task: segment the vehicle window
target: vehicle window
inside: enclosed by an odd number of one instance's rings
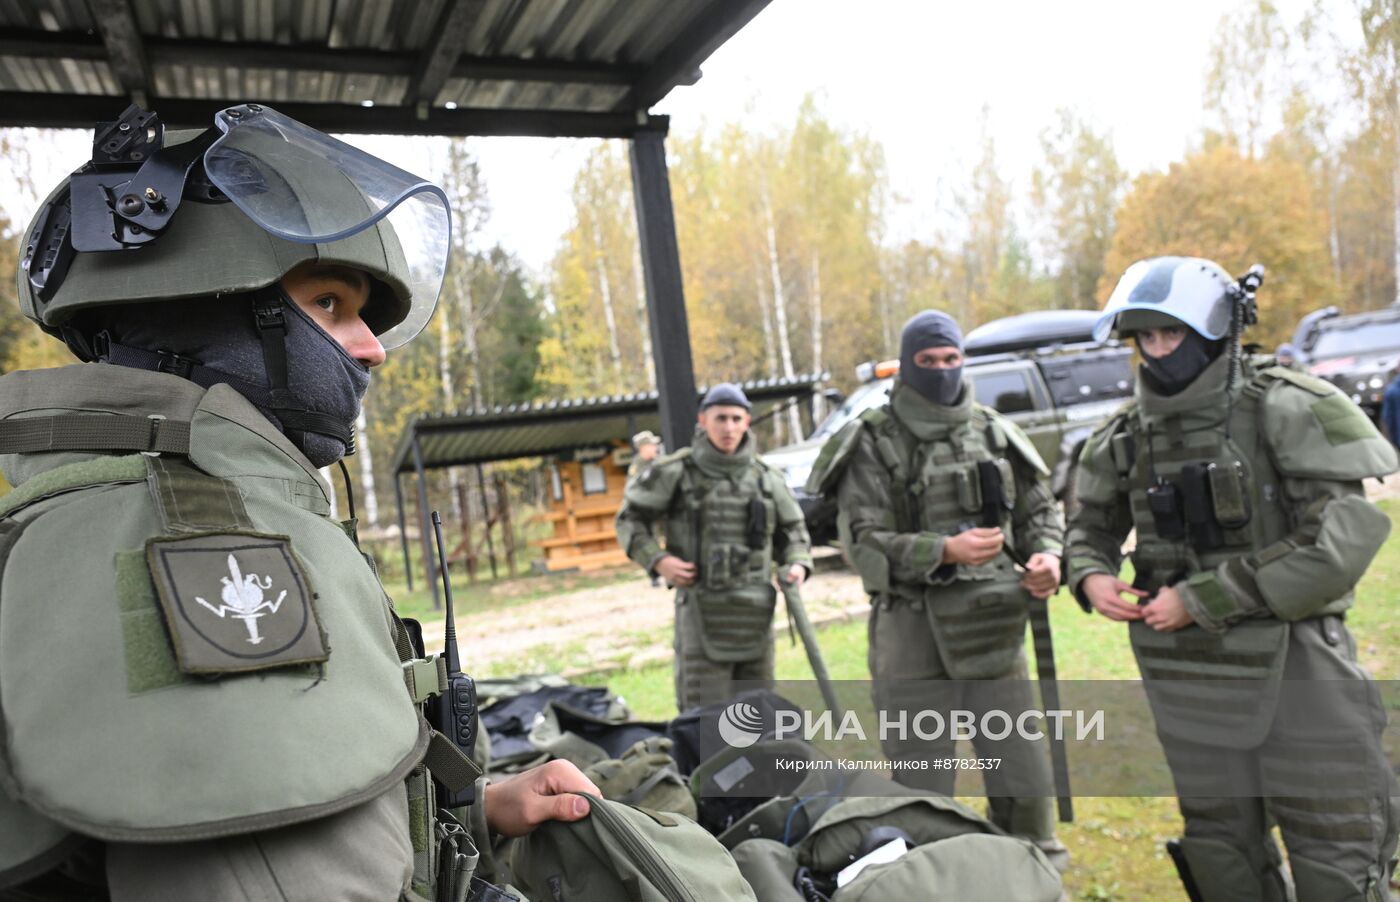
[[[1060,408],[1117,397],[1131,395],[1134,379],[1130,354],[1124,353],[1097,355],[1082,355],[1044,360],[1041,366],[1055,406]]]
[[[1024,371],[1019,370],[989,372],[969,371],[968,375],[973,384],[976,400],[983,405],[992,407],[1000,412],[1010,414],[1034,410],[1031,388]]]
[[[1331,328],[1320,331],[1318,338],[1310,353],[1313,358],[1323,358],[1347,355],[1376,353],[1400,348],[1400,321],[1369,324],[1350,328]]]
[[[892,379],[884,379],[865,384],[853,391],[840,407],[827,416],[812,434],[810,438],[814,439],[827,437],[838,431],[848,422],[865,411],[883,405],[888,399],[888,394],[892,384]]]

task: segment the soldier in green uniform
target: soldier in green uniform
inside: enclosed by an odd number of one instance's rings
[[[662,457],[627,487],[616,521],[618,541],[633,561],[676,588],[675,680],[678,709],[682,711],[733,697],[736,681],[772,682],[773,676],[772,618],[776,602],[773,574],[775,562],[781,579],[800,584],[811,570],[810,543],[802,512],[780,474],[761,460],[749,429],[751,404],[739,387],[725,382],[710,389],[702,401],[692,445]],[[653,526],[664,522],[665,549],[658,543]]]
[[[434,307],[449,248],[446,203],[435,187],[262,106],[245,105],[220,112],[215,130],[177,140],[139,107],[98,129],[94,161],[60,184],[31,225],[17,287],[23,314],[66,342],[83,364],[0,378],[0,467],[13,488],[0,501],[0,895],[7,899],[228,900],[423,899],[443,889],[446,874],[490,873],[490,831],[518,835],[549,819],[577,820],[589,806],[568,790],[597,791],[574,767],[561,761],[478,791],[461,824],[433,808],[429,769],[461,788],[473,782],[466,757],[425,723],[420,705],[444,686],[437,660],[418,658],[349,522],[329,519],[328,490],[316,472],[345,455],[371,369],[424,326]]]
[[[661,439],[648,429],[636,434],[632,440],[635,455],[628,468],[627,475],[628,483],[633,480],[656,460],[661,447]]]
[[[1024,649],[1029,597],[1047,599],[1058,588],[1062,522],[1043,461],[1021,429],[995,411],[976,403],[962,373],[962,333],[956,322],[939,311],[927,311],[912,318],[902,331],[900,370],[887,405],[870,410],[828,440],[814,466],[807,490],[838,496],[838,535],[872,599],[868,651],[876,708],[885,711],[995,708],[1031,705]],[[1068,857],[1054,835],[1049,766],[1043,747],[1012,736],[984,754],[1005,759],[1000,769],[985,772],[991,819],[1001,827],[1036,841],[1063,867]],[[892,760],[943,759],[953,755],[953,740],[947,731],[936,742],[887,733],[883,749]],[[897,770],[900,781],[951,794],[953,770]]]
[[[1143,356],[1135,399],[1097,430],[1081,454],[1078,488],[1082,508],[1069,527],[1068,581],[1083,608],[1126,623],[1177,789],[1186,835],[1171,849],[1184,883],[1206,902],[1291,899],[1270,828],[1280,827],[1298,900],[1389,900],[1389,863],[1396,846],[1396,784],[1380,748],[1384,714],[1344,622],[1358,581],[1391,530],[1388,518],[1365,499],[1361,480],[1395,471],[1397,457],[1358,407],[1329,384],[1287,367],[1253,368],[1238,352],[1239,333],[1252,316],[1254,275],[1237,282],[1214,262],[1166,256],[1130,266],[1105,306],[1098,333],[1134,338]],[[1132,584],[1120,579],[1123,542],[1135,528]]]

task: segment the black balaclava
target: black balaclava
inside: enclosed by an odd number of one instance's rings
[[[914,357],[920,351],[931,348],[950,347],[962,351],[963,336],[959,325],[945,313],[930,310],[915,315],[904,325],[901,337],[900,380],[931,402],[945,406],[957,404],[962,388],[962,365],[946,369],[921,368],[914,363]]]
[[[1208,340],[1189,326],[1181,343],[1170,353],[1159,358],[1153,358],[1145,353],[1141,354],[1144,365],[1161,393],[1168,396],[1175,395],[1192,383],[1208,365],[1218,358],[1224,345],[1224,340],[1216,341]]]
[[[225,382],[241,393],[277,426],[318,468],[331,465],[346,455],[360,406],[370,380],[369,369],[354,358],[276,285],[256,293],[179,301],[157,307],[149,304],[114,307],[101,312],[100,328],[108,334],[103,362],[173,372],[206,387]],[[255,325],[253,308],[256,299],[281,309],[285,330],[286,389],[274,392],[266,361],[262,335]],[[341,435],[305,428],[307,419],[327,421],[326,428]],[[198,365],[184,366],[182,361],[171,361],[167,354],[175,354]]]

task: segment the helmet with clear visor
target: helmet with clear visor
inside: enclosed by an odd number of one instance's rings
[[[64,338],[81,359],[94,356],[81,327],[81,311],[99,306],[180,300],[255,291],[275,283],[299,263],[312,262],[353,267],[369,273],[375,283],[362,317],[387,349],[401,345],[420,332],[432,315],[445,272],[450,242],[450,218],[447,197],[439,186],[263,106],[246,104],[220,111],[207,131],[167,134],[154,113],[132,106],[119,119],[96,129],[93,159],[63,182],[46,201],[30,227],[18,281],[21,311],[48,331]]]

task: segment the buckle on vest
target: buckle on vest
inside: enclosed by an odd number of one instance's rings
[[[428,658],[410,660],[402,664],[403,679],[414,704],[420,704],[446,691],[448,683],[446,669],[446,662],[439,656],[435,655]]]

